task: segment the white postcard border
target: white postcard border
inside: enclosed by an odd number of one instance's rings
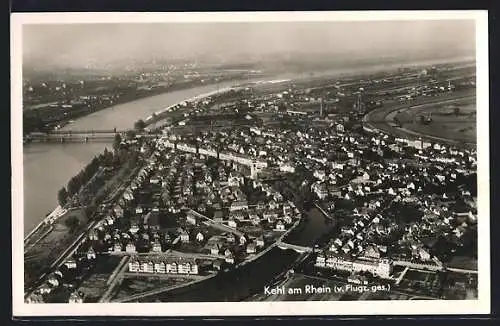
[[[16,13],[11,15],[11,93],[12,99],[11,112],[12,188],[13,288],[13,316],[27,316],[229,316],[260,315],[264,316],[293,315],[387,315],[490,314],[490,282],[489,161],[489,90],[488,67],[488,20],[487,11],[472,10],[470,11],[378,11],[350,12],[258,12],[181,13]],[[469,19],[476,20],[477,101],[478,203],[478,300],[401,301],[313,302],[257,302],[191,303],[144,303],[56,304],[24,304],[23,276],[24,272],[23,245],[23,170],[22,121],[22,24],[40,24],[93,23],[198,22],[331,21],[403,20],[418,20]]]

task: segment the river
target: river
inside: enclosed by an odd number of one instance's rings
[[[96,155],[103,151],[107,147],[111,150],[111,143],[54,144],[33,143],[24,145],[23,157],[24,187],[24,235],[28,233],[50,212],[57,206],[57,192],[62,186],[66,185],[70,178],[75,175]],[[149,116],[153,113],[162,109],[198,95],[214,91],[218,89],[231,86],[235,82],[226,82],[217,84],[203,86],[170,92],[121,104],[102,110],[81,118],[63,128],[63,130],[77,130],[110,129],[116,128],[120,130],[131,128],[136,120]]]
[[[73,144],[46,144],[33,143],[24,146],[23,158],[24,212],[24,234],[29,233],[57,204],[57,192],[62,186],[66,185],[70,178],[75,175],[96,155],[112,145],[103,143]],[[69,130],[116,129],[126,129],[132,127],[135,121],[141,118],[145,118],[162,109],[193,97],[244,82],[245,81],[233,82],[229,81],[221,83],[174,91],[114,106],[78,119],[73,123],[64,127],[63,130]],[[352,74],[364,72],[372,72],[400,67],[406,64],[384,64],[380,65],[349,67],[340,66],[336,69],[314,73],[315,77],[329,75]],[[311,77],[306,73],[286,73],[262,80],[291,80]],[[434,61],[428,61],[412,62],[411,65],[418,65],[429,64]],[[464,57],[447,61],[464,61]],[[252,83],[258,80],[247,80]]]

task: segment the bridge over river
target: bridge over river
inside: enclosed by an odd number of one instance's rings
[[[58,143],[77,142],[109,142],[114,140],[117,134],[124,137],[129,130],[105,129],[107,130],[56,130],[48,132],[34,132],[29,134],[24,137],[24,142],[54,142]],[[137,134],[143,137],[157,137],[159,133],[142,132]]]
[[[279,240],[276,244],[277,247],[284,250],[289,249],[295,250],[296,252],[301,253],[308,253],[313,252],[313,248],[309,247],[302,246],[296,245],[291,244],[280,241]]]

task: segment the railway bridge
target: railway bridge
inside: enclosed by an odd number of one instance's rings
[[[295,250],[296,252],[301,253],[309,253],[313,251],[313,249],[314,248],[297,245],[295,245],[291,244],[280,241],[278,241],[276,245],[277,245],[277,247],[284,250],[289,249]]]
[[[129,131],[127,130],[108,129],[100,130],[92,129],[94,130],[57,130],[46,132],[33,132],[24,137],[24,143],[37,142],[50,142],[63,143],[72,142],[70,143],[79,142],[109,142],[114,140],[117,134],[123,136]],[[144,137],[156,137],[158,133],[149,133],[143,132],[138,134]]]

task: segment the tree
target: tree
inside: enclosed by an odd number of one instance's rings
[[[122,139],[120,134],[116,134],[114,139],[113,146],[114,151],[117,152],[120,147],[120,146]]]
[[[87,218],[87,219],[91,219],[94,214],[96,213],[97,209],[98,208],[94,205],[89,205],[85,207],[85,214]]]
[[[107,148],[105,148],[103,155],[103,165],[108,167],[113,165],[113,154],[112,152],[107,150]]]
[[[460,113],[460,108],[459,107],[455,107],[453,111],[456,116],[458,116]]]
[[[131,139],[135,138],[136,134],[137,133],[133,130],[128,130],[126,133],[127,139]]]
[[[285,112],[287,109],[287,107],[285,103],[284,102],[280,102],[278,105],[278,111],[281,112]]]
[[[131,168],[135,168],[137,166],[138,160],[138,155],[135,151],[128,156],[127,162],[129,167]]]
[[[80,224],[80,222],[77,216],[70,216],[64,221],[65,225],[69,230],[70,233],[73,233],[77,229]]]
[[[80,187],[80,185],[76,177],[72,177],[74,178],[71,178],[69,182],[68,181],[67,189],[70,195],[73,195],[77,193]]]
[[[146,127],[146,123],[141,119],[137,121],[136,121],[134,125],[134,129],[141,131]]]
[[[119,163],[122,164],[123,164],[128,161],[129,157],[129,151],[125,150],[127,149],[121,148],[118,155],[119,157]]]
[[[58,195],[58,201],[60,206],[64,206],[67,202],[68,198],[68,193],[65,187],[64,186],[59,190]]]

